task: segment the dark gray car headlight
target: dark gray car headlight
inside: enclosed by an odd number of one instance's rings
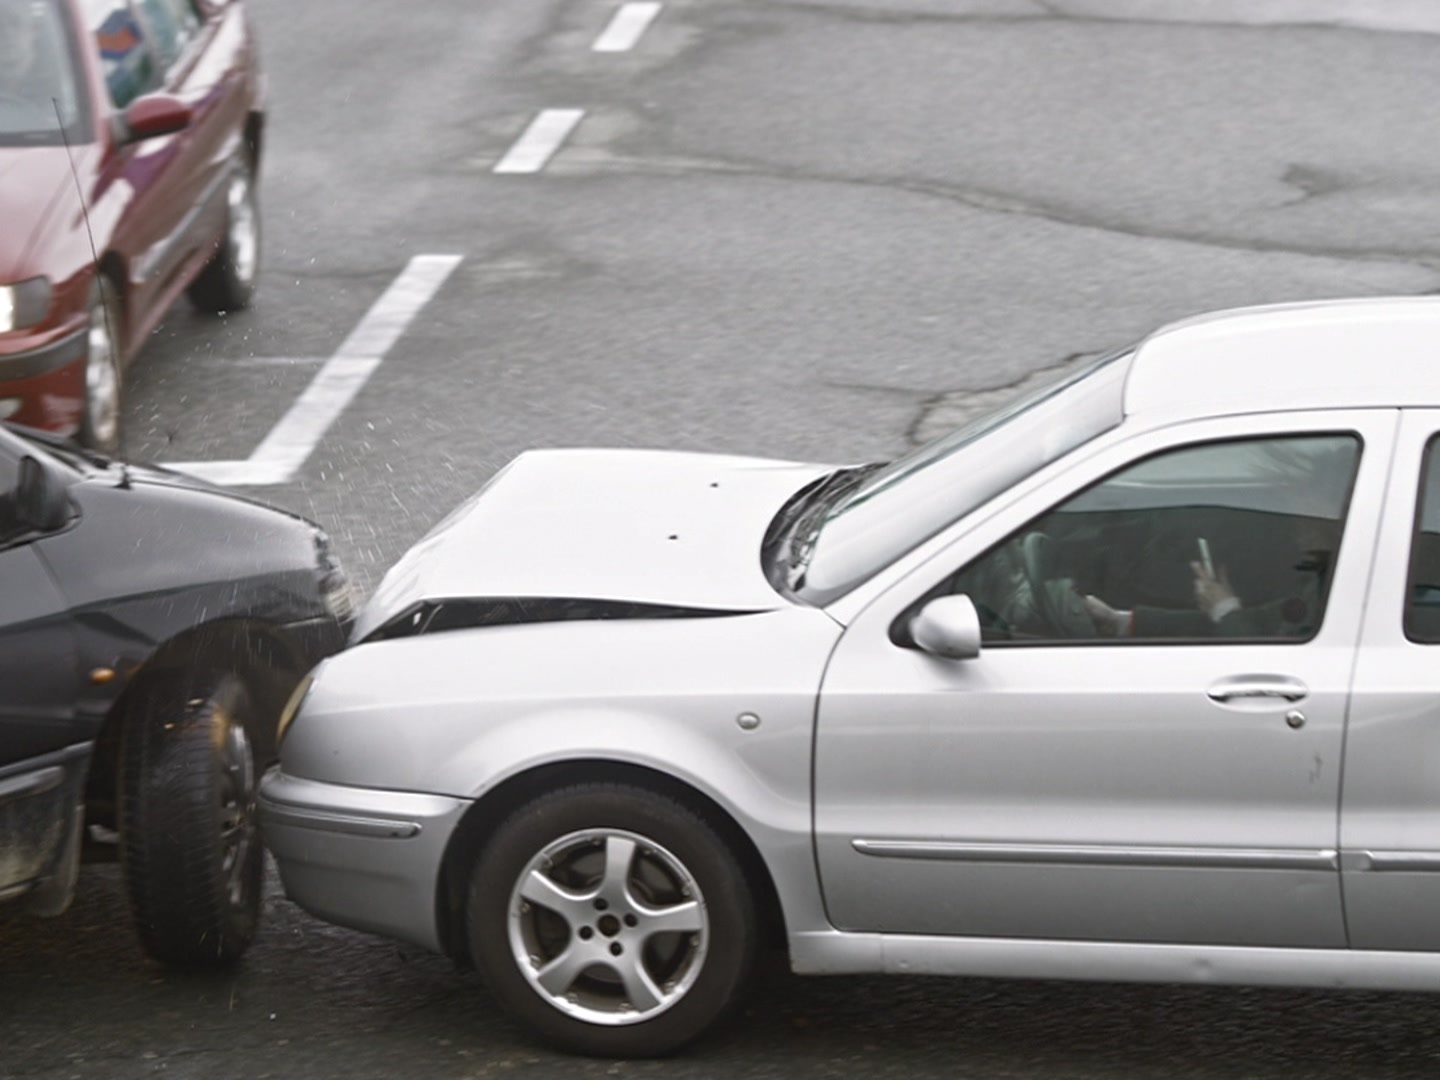
[[[347,623],[353,620],[356,612],[356,603],[353,589],[349,580],[333,550],[330,538],[323,530],[317,530],[314,539],[320,579],[320,588],[322,599],[329,614],[341,622]]]

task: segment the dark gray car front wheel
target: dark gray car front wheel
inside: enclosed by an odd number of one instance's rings
[[[257,771],[252,740],[252,701],[243,680],[229,672],[174,672],[151,677],[137,691],[122,738],[119,795],[121,858],[141,946],[154,958],[177,966],[204,967],[227,965],[241,956],[253,938],[259,918],[263,856],[255,809]]]
[[[549,1041],[573,1052],[602,1056],[645,1057],[667,1054],[700,1035],[732,1007],[752,967],[757,938],[755,905],[743,871],[731,848],[709,823],[683,803],[643,788],[614,783],[587,783],[556,790],[518,809],[501,824],[475,865],[469,894],[468,925],[473,960],[498,1000],[515,1017]]]

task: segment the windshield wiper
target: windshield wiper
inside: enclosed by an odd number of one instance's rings
[[[883,461],[854,467],[840,469],[826,477],[816,486],[808,490],[790,511],[786,560],[786,585],[793,590],[800,587],[817,539],[827,517],[849,495],[857,489],[865,478],[887,464]]]
[[[19,437],[38,443],[50,449],[80,460],[97,467],[107,469],[118,463],[108,456],[85,447],[74,439],[9,421],[5,421],[5,427]]]

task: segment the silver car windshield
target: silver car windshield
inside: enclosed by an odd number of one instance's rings
[[[60,145],[63,132],[73,139],[83,110],[74,75],[74,42],[60,4],[52,0],[0,0],[0,146],[33,145]]]
[[[824,605],[846,593],[997,494],[1084,443],[1119,425],[1123,417],[1123,390],[1133,351],[1129,349],[1100,357],[975,419],[948,435],[876,471],[821,519],[803,564],[794,566],[791,586],[806,601]]]

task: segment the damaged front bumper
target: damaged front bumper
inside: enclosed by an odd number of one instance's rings
[[[351,787],[295,778],[274,767],[266,773],[259,788],[259,814],[267,845],[275,856],[287,896],[312,914],[337,924],[401,939],[441,952],[436,904],[441,865],[452,833],[472,802],[452,797]]]

